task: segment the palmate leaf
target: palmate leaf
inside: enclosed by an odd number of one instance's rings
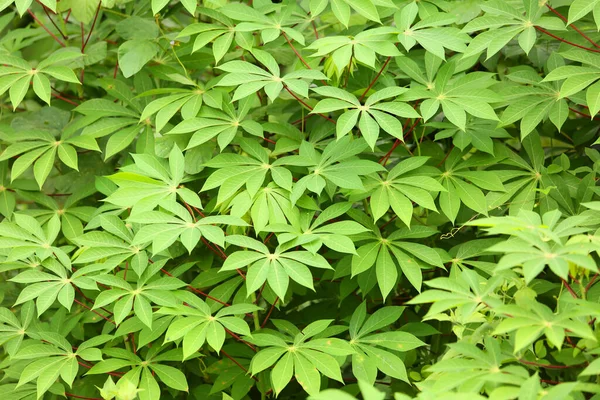
[[[176,306],[178,303],[169,292],[185,286],[185,283],[176,278],[170,277],[166,277],[147,282],[151,273],[153,273],[157,266],[160,268],[160,263],[140,275],[140,279],[135,290],[131,285],[121,278],[99,275],[91,278],[104,285],[113,287],[114,288],[103,292],[97,297],[93,308],[100,308],[105,306],[114,302],[113,314],[115,319],[115,324],[118,325],[126,318],[133,309],[135,316],[145,325],[152,329],[153,317],[153,311],[150,303],[168,307]]]
[[[327,87],[312,89],[320,95],[331,97],[318,102],[311,113],[326,113],[339,110],[347,110],[341,115],[336,127],[336,134],[338,139],[348,134],[357,123],[359,128],[368,145],[373,149],[379,137],[380,128],[394,137],[403,140],[403,128],[397,117],[410,118],[419,118],[419,114],[406,103],[397,101],[381,102],[399,96],[407,90],[399,87],[384,89],[371,95],[363,105],[351,94],[340,89]]]
[[[50,78],[78,84],[80,83],[72,69],[61,65],[63,63],[81,57],[81,53],[76,51],[72,48],[66,48],[54,52],[34,68],[26,61],[20,58],[11,56],[3,57],[3,65],[0,69],[0,96],[9,88],[9,95],[13,108],[16,109],[23,100],[28,91],[30,86],[32,86],[35,94],[42,100],[50,105],[51,95],[51,87]]]
[[[456,21],[456,16],[450,14],[440,13],[436,13],[425,18],[414,24],[418,11],[418,6],[416,2],[411,3],[395,14],[394,18],[399,31],[398,38],[406,50],[410,50],[417,43],[427,50],[430,53],[442,59],[445,59],[445,49],[463,53],[467,48],[465,43],[469,41],[469,37],[458,29],[453,27],[444,27],[452,24]]]
[[[284,301],[291,279],[301,285],[313,290],[312,275],[308,266],[324,269],[332,269],[324,257],[318,254],[313,254],[307,251],[290,251],[288,246],[278,246],[272,254],[265,245],[258,241],[232,235],[225,238],[227,242],[242,247],[250,247],[253,251],[237,251],[227,257],[220,271],[228,271],[248,267],[246,279],[246,287],[248,295],[258,290],[266,282],[277,296]]]
[[[178,315],[182,317],[171,323],[165,335],[165,343],[183,338],[183,359],[189,358],[194,353],[207,341],[212,348],[219,352],[224,342],[226,329],[242,335],[251,335],[247,323],[240,318],[235,316],[258,310],[259,308],[251,304],[238,304],[221,310],[213,317],[209,307],[202,300],[185,292],[181,292],[179,298],[188,305],[186,306],[181,305],[176,308],[164,307],[159,310],[159,314]]]
[[[375,69],[376,58],[376,54],[378,54],[389,57],[401,55],[396,47],[390,44],[390,40],[396,33],[394,29],[387,27],[381,27],[362,31],[353,37],[343,36],[336,36],[318,39],[306,48],[317,52],[312,57],[319,57],[331,54],[331,59],[339,75],[345,69],[354,56],[358,62]]]
[[[78,171],[78,157],[75,147],[91,150],[99,151],[96,141],[93,138],[81,136],[77,136],[69,138],[57,138],[47,132],[37,131],[30,132],[16,132],[3,135],[10,144],[0,155],[0,161],[6,160],[11,158],[18,157],[13,164],[11,171],[11,180],[15,180],[33,165],[33,171],[35,179],[41,189],[53,168],[56,156],[67,166]]]
[[[290,199],[294,205],[306,190],[320,195],[323,190],[329,184],[345,189],[364,189],[360,177],[385,169],[380,164],[367,160],[353,160],[352,157],[364,150],[368,145],[363,139],[353,140],[347,136],[329,143],[322,153],[317,152],[308,142],[303,142],[300,147],[299,155],[284,157],[272,164],[276,166],[301,166],[309,168],[310,173],[297,181],[293,186]]]
[[[468,170],[469,166],[478,167],[492,165],[497,158],[490,155],[482,155],[477,159],[470,159],[466,161],[462,159],[462,152],[455,148],[450,153],[444,163],[444,172],[437,176],[442,186],[447,190],[440,193],[439,200],[439,204],[442,211],[450,221],[454,222],[459,211],[460,205],[463,204],[470,209],[480,214],[487,215],[489,207],[482,189],[494,192],[506,192],[503,183],[495,172],[479,170]]]
[[[420,292],[422,280],[422,269],[428,265],[443,267],[442,260],[439,253],[423,245],[403,240],[407,239],[428,237],[435,233],[435,230],[426,228],[413,228],[414,232],[403,229],[398,230],[388,237],[382,237],[379,230],[376,230],[365,235],[362,239],[368,241],[357,249],[357,254],[352,257],[351,272],[352,276],[359,275],[359,285],[363,285],[363,289],[368,291],[373,288],[366,286],[365,281],[361,283],[360,276],[367,277],[374,264],[377,277],[377,283],[384,298],[395,288],[401,272],[416,289]]]
[[[263,185],[268,173],[273,181],[280,187],[287,190],[292,189],[292,174],[287,168],[272,165],[267,151],[251,139],[240,138],[238,142],[242,150],[251,157],[228,153],[221,154],[212,159],[206,166],[219,169],[208,178],[202,188],[202,192],[219,187],[217,199],[218,203],[222,203],[228,201],[237,193],[239,189],[245,186],[249,197],[253,199]]]
[[[31,301],[24,303],[21,308],[19,318],[6,308],[0,308],[0,341],[9,355],[14,356],[19,350],[26,335],[30,336],[30,326],[34,317],[34,303]]]
[[[560,212],[556,211],[546,213],[540,218],[537,214],[521,210],[518,219],[514,217],[505,217],[506,222],[501,218],[484,219],[472,223],[487,227],[489,232],[511,234],[515,237],[496,244],[487,250],[505,252],[511,247],[512,251],[501,258],[496,268],[502,270],[522,265],[522,274],[527,282],[531,282],[547,265],[553,273],[564,279],[568,278],[570,266],[575,265],[596,272],[597,267],[590,254],[599,249],[594,245],[587,245],[583,243],[565,243],[560,237],[566,234],[581,233],[587,231],[577,227],[578,220],[572,218],[565,220],[559,224]]]
[[[352,370],[355,377],[371,384],[375,382],[378,370],[397,379],[408,381],[405,365],[400,358],[388,350],[399,351],[409,351],[425,344],[410,333],[402,332],[372,333],[395,322],[404,311],[404,307],[388,307],[382,308],[366,319],[366,305],[364,301],[354,312],[351,319],[349,328],[352,346],[356,352],[352,357]]]
[[[102,359],[101,352],[97,347],[113,339],[111,335],[101,335],[81,343],[79,347],[74,350],[68,341],[55,332],[43,332],[38,332],[39,340],[28,341],[14,356],[17,360],[34,360],[26,366],[16,387],[18,387],[36,379],[37,387],[37,398],[42,397],[59,377],[71,388],[77,374],[78,368],[77,357],[87,361],[96,361]]]
[[[275,223],[266,226],[265,231],[276,233],[278,241],[283,245],[290,248],[298,245],[311,252],[315,255],[323,245],[333,250],[344,253],[356,253],[352,238],[352,236],[369,230],[355,221],[340,221],[324,225],[327,220],[336,218],[348,211],[351,207],[351,203],[339,203],[329,207],[321,212],[313,221],[314,212],[306,212],[289,219],[290,224]]]
[[[161,202],[176,204],[178,199],[184,203],[197,208],[203,208],[200,199],[196,193],[183,186],[184,176],[184,156],[176,145],[170,153],[168,161],[157,157],[144,154],[138,154],[134,156],[135,164],[122,168],[122,172],[113,175],[109,178],[118,185],[119,189],[109,196],[106,201],[121,207],[133,207],[133,214],[154,209]]]
[[[128,219],[130,222],[135,223],[143,224],[142,228],[136,233],[132,241],[132,245],[137,246],[152,242],[152,253],[157,254],[164,250],[178,240],[185,246],[190,254],[203,236],[208,239],[207,240],[220,246],[224,246],[224,235],[222,230],[214,225],[219,223],[229,225],[248,226],[243,220],[232,216],[211,216],[205,217],[198,221],[194,221],[187,210],[179,204],[175,204],[170,210],[175,214],[171,215],[158,211],[152,211],[143,213],[143,215],[133,216]]]
[[[233,95],[232,102],[249,96],[259,90],[263,89],[271,101],[275,101],[284,87],[293,92],[304,97],[309,97],[309,84],[306,80],[327,80],[328,78],[321,72],[309,69],[305,70],[298,70],[282,76],[278,65],[272,55],[267,52],[257,49],[253,49],[252,54],[260,64],[264,65],[267,70],[265,70],[245,61],[231,61],[221,65],[219,69],[228,72],[219,82],[217,86],[233,86],[237,87]]]
[[[341,382],[340,365],[334,356],[345,357],[355,352],[345,340],[329,337],[330,335],[325,334],[327,327],[331,324],[332,320],[318,320],[308,325],[301,331],[294,327],[295,337],[290,336],[292,332],[287,332],[283,335],[277,335],[269,333],[259,333],[250,338],[251,342],[266,348],[257,353],[252,359],[250,370],[254,376],[274,364],[271,374],[271,379],[274,389],[278,393],[286,387],[294,375],[308,394],[314,394],[318,392],[320,385],[320,374]],[[317,334],[324,337],[314,338]],[[283,328],[286,325],[279,325]]]
[[[248,115],[249,110],[256,98],[247,97],[239,101],[236,109],[226,100],[222,99],[221,110],[207,107],[202,108],[198,117],[191,118],[181,122],[168,132],[169,135],[180,135],[194,132],[189,141],[186,150],[199,146],[217,137],[217,142],[222,150],[234,140],[241,130],[253,136],[263,137],[263,130],[262,125],[250,119]]]
[[[347,399],[448,400],[588,398],[597,392],[599,299],[598,258],[600,251],[598,119],[600,96],[598,33],[600,6],[597,1],[478,0],[460,1],[321,0],[269,2],[82,0],[0,0],[0,283],[0,352],[4,353],[0,393],[11,399],[53,397],[158,400],[165,398],[290,398]]]
[[[414,171],[426,163],[428,159],[427,157],[413,157],[399,163],[390,170],[386,178],[378,178],[372,185],[371,200],[370,205],[373,218],[376,221],[387,213],[388,209],[391,207],[396,215],[409,227],[411,222],[413,211],[413,202],[423,207],[436,211],[433,198],[430,193],[435,192],[446,191],[447,190],[431,177],[416,175]]]

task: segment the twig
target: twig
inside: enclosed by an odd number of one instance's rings
[[[586,286],[584,290],[584,292],[586,292],[587,294],[588,291],[594,283],[598,277],[599,275],[597,272],[591,279]]]
[[[119,377],[123,376],[125,374],[118,372],[107,372],[107,374],[112,376]],[[77,359],[78,364],[88,369],[90,369],[94,366],[88,365],[86,364],[78,360]]]
[[[565,279],[561,278],[562,281],[566,288],[572,296],[573,298],[578,299],[578,296],[574,291],[569,284]]]
[[[80,105],[78,103],[68,99],[58,94],[54,93],[52,93],[52,96],[56,98],[66,102],[72,105],[76,106]]]
[[[286,34],[282,29],[281,32],[281,33],[283,37],[284,37],[288,44],[301,62],[305,65],[307,69],[312,69],[310,66],[299,53],[295,48],[290,40]]]
[[[65,391],[65,396],[79,399],[92,400],[102,400],[101,398],[89,397],[81,396],[66,392]]]
[[[394,150],[399,146],[402,141],[400,139],[396,139],[392,147],[379,161],[379,163],[383,163],[382,165],[386,166],[385,165],[389,160]],[[403,139],[406,139],[411,132],[412,134],[412,132],[418,123],[420,122],[421,118],[417,118],[409,130],[404,134]],[[406,125],[407,126],[410,119],[405,122],[403,129],[406,129]]]
[[[107,321],[115,325],[116,325],[116,323],[110,319],[100,313],[95,310],[91,309],[90,307],[76,299],[74,299],[75,302],[83,307],[96,314]]]
[[[221,353],[244,371],[247,373],[248,371],[249,370],[242,365],[236,360],[231,356],[223,350],[221,350]],[[254,377],[256,376],[251,376],[251,378],[258,382],[258,378]]]
[[[590,115],[577,110],[571,107],[569,107],[569,110],[581,116],[595,120],[600,120],[599,118],[593,117]]]
[[[574,365],[561,365],[543,364],[535,362],[519,359],[518,361],[523,364],[528,365],[530,365],[544,368],[549,369],[566,369],[579,367],[584,366],[587,364],[585,363]]]
[[[30,15],[52,38],[63,47],[66,47],[65,43],[64,43],[46,27],[34,14],[29,8],[28,10],[27,10]]]
[[[242,339],[242,338],[228,329],[226,328],[224,328],[227,333],[233,338],[241,343],[245,344],[247,346],[255,352],[257,352],[257,350],[255,346]]]
[[[559,41],[568,44],[572,46],[592,52],[596,53],[600,53],[600,50],[587,47],[571,42],[565,39],[563,39],[557,36],[538,26],[535,26],[535,29]]]
[[[312,112],[313,108],[301,99],[288,88],[287,85],[283,85],[284,89],[293,97],[304,106]],[[316,113],[320,116],[324,118],[330,122],[336,125],[336,121],[330,118],[323,114],[319,113]]]
[[[575,30],[577,32],[587,41],[597,48],[600,48],[600,45],[599,45],[585,34],[578,28],[574,25],[572,24],[568,25],[568,19],[552,7],[547,3],[546,2],[546,7],[552,12],[556,15],[562,20],[569,26]]]
[[[261,323],[261,328],[264,328],[266,325],[277,303],[278,303],[279,297],[276,297],[276,298],[271,307],[262,324]]]
[[[82,52],[84,51],[91,36],[95,26],[101,7],[102,2],[99,2],[95,14],[92,24],[92,25],[85,41],[82,48]]]
[[[369,91],[374,85],[377,81],[387,66],[392,57],[390,55],[386,60],[377,74],[362,94],[360,98],[359,99],[361,102]]]
[[[230,304],[222,301],[196,288],[195,288],[189,284],[185,286],[192,291],[201,295],[216,302],[225,306],[230,306]],[[173,277],[173,275],[164,269],[163,270],[162,267],[160,271],[170,277]]]
[[[49,20],[52,24],[58,31],[60,35],[61,35],[63,39],[67,40],[68,38],[57,25],[51,17],[49,13],[48,12],[48,8],[44,5],[38,0],[35,0],[40,4],[41,4],[45,13]]]

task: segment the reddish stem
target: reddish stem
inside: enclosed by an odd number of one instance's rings
[[[315,39],[319,39],[319,35],[314,20],[311,20],[311,23],[315,37]]]
[[[89,397],[81,396],[66,392],[65,391],[65,396],[73,398],[91,400],[102,400],[101,398]]]
[[[566,288],[572,296],[573,298],[578,299],[578,297],[577,295],[566,280],[561,278],[562,281]]]
[[[99,316],[108,322],[112,323],[112,324],[116,325],[116,323],[100,313],[95,310],[91,309],[90,307],[76,299],[74,299],[75,302],[85,308]]]
[[[314,109],[295,94],[285,85],[284,84],[284,89],[293,97],[304,106],[311,111]],[[332,119],[323,114],[319,113],[316,113],[320,116],[324,118],[330,122],[334,124],[336,124],[336,122]]]
[[[281,32],[281,33],[287,42],[288,44],[296,55],[299,60],[305,65],[307,69],[312,69],[310,66],[299,53],[295,48],[290,40],[286,34],[282,29]]]
[[[223,350],[221,350],[221,353],[229,359],[239,367],[247,373],[248,371],[247,369],[231,356]],[[251,376],[251,378],[257,382],[258,382],[258,378],[254,377],[256,376]]]
[[[600,50],[587,47],[577,44],[561,38],[555,35],[540,27],[536,26],[535,25],[535,29],[559,41],[568,44],[572,46],[592,52],[596,53],[600,53]]]
[[[271,307],[269,311],[262,324],[261,323],[261,328],[264,328],[266,325],[275,307],[279,300],[279,296],[278,298],[277,296]]]
[[[229,306],[231,305],[218,299],[198,289],[197,289],[190,285],[186,285],[186,287],[192,291],[201,295],[216,302],[225,306]],[[164,269],[161,268],[161,272],[162,272],[168,276],[172,277],[174,276]]]
[[[586,286],[584,290],[585,293],[589,292],[588,291],[597,279],[599,275],[600,274],[596,273],[589,282]]]
[[[569,110],[581,116],[595,120],[600,120],[600,119],[595,117],[593,119],[591,115],[584,113],[573,108],[569,107]]]
[[[92,24],[92,25],[85,41],[83,44],[82,48],[82,52],[84,52],[85,48],[86,47],[89,40],[94,29],[100,11],[101,5],[103,3],[99,2],[95,14]]]
[[[38,24],[58,43],[63,47],[67,46],[55,35],[38,19],[30,9],[26,10]]]
[[[257,352],[257,350],[255,346],[245,341],[239,336],[233,332],[226,328],[225,327],[225,331],[233,338],[241,343],[245,344],[247,346],[255,352]]]
[[[556,15],[562,20],[569,26],[575,30],[578,33],[587,41],[597,48],[600,48],[600,46],[574,25],[572,24],[568,25],[568,19],[548,4],[546,2],[546,7],[552,12]]]
[[[123,373],[117,372],[107,372],[107,374],[111,376],[120,377],[124,375]],[[84,367],[88,369],[90,369],[93,367],[90,365],[88,365],[78,360],[79,361],[77,361],[79,365]]]
[[[76,106],[80,105],[79,104],[58,94],[54,93],[52,93],[52,96],[56,98],[66,102],[72,105]]]
[[[369,91],[377,81],[387,66],[392,57],[391,56],[386,58],[386,60],[377,74],[362,94],[358,101],[362,101],[363,99]]]
[[[535,362],[522,360],[518,360],[520,363],[528,365],[540,367],[548,369],[567,369],[571,368],[580,367],[586,365],[585,363],[581,364],[573,365],[561,365],[543,364]]]
[[[389,160],[393,152],[402,142],[400,139],[396,139],[392,147],[379,161],[383,165],[385,166]],[[414,123],[408,131],[404,134],[403,138],[406,139],[412,132],[420,120],[420,118],[417,118]],[[403,128],[404,130],[408,124],[408,122],[411,120],[407,120]]]
[[[68,39],[68,37],[64,34],[51,17],[48,11],[48,8],[42,4],[39,0],[35,0],[41,5],[42,5],[44,11],[49,20],[52,24],[57,30],[64,40]],[[52,10],[49,11],[51,11],[56,15]]]

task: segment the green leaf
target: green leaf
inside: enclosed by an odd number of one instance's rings
[[[179,370],[175,368],[169,366],[158,364],[151,364],[150,367],[156,374],[161,381],[169,387],[181,391],[188,391],[188,387],[185,375]]]
[[[271,379],[276,396],[285,388],[290,381],[293,375],[294,367],[294,358],[291,352],[287,352],[275,365],[271,373]]]
[[[119,67],[125,77],[131,77],[142,69],[144,65],[154,58],[158,52],[158,46],[153,42],[146,40],[141,40],[131,40],[124,43],[119,47],[118,52]]]
[[[389,294],[395,287],[398,276],[397,268],[390,255],[387,249],[383,249],[379,253],[376,263],[376,271],[378,284],[384,299],[386,299]]]
[[[598,0],[574,0],[571,4],[569,8],[568,17],[568,23],[569,25],[582,18],[594,9],[600,1]]]
[[[56,147],[52,147],[46,151],[43,155],[41,155],[34,165],[34,174],[36,181],[41,189],[52,169],[54,161],[56,154]]]
[[[150,328],[152,328],[152,309],[150,303],[141,295],[136,295],[134,303],[134,310],[135,314],[140,320],[143,323]]]

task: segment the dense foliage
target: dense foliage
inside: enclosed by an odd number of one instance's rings
[[[495,399],[600,399],[600,191],[596,183],[600,167],[600,124],[600,0],[252,0],[243,3],[215,0],[0,0],[0,394],[3,399],[269,399]]]

